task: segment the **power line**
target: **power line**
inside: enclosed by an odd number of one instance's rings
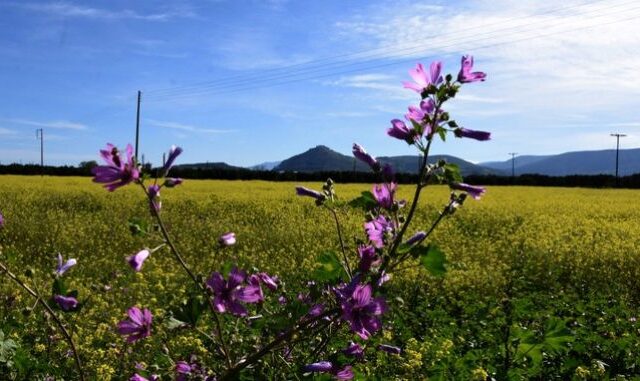
[[[211,92],[211,91],[223,93],[227,90],[251,88],[257,88],[258,83],[262,85],[278,79],[286,79],[281,83],[288,83],[301,80],[320,78],[332,75],[357,71],[367,70],[379,67],[391,65],[387,63],[366,67],[359,67],[346,71],[325,73],[314,76],[302,78],[290,78],[293,76],[300,76],[316,72],[337,69],[356,65],[360,66],[377,62],[380,58],[361,61],[346,61],[331,63],[332,67],[318,65],[283,74],[275,75],[263,75],[252,81],[250,76],[244,78],[251,80],[246,83],[241,82],[223,83],[216,84],[215,81],[210,84],[198,87],[194,86],[190,88],[178,88],[172,93],[158,94],[149,97],[154,100],[165,98],[173,98],[177,99],[183,96],[191,96]],[[460,39],[450,39],[447,44],[434,47],[433,49],[443,49],[457,46],[460,44],[467,44],[485,40],[497,33],[504,34],[505,30],[511,31],[511,34],[520,34],[535,31],[534,29],[517,30],[519,27],[535,25],[548,20],[539,20],[539,21],[523,25],[520,25],[516,28],[505,28],[493,30],[483,34],[476,34],[472,40],[467,37]],[[593,19],[614,15],[620,13],[620,11],[616,12],[602,13],[603,9],[612,9],[615,7],[607,7],[592,11],[586,14],[598,13]],[[412,47],[413,52],[410,54],[396,54],[393,64],[403,62],[407,60],[398,61],[400,57],[412,57],[411,60],[415,59],[416,47]],[[627,13],[638,8],[639,7],[622,10],[623,12]],[[490,45],[493,46],[514,42],[515,41],[511,41]],[[573,29],[565,29],[557,32],[562,33]],[[487,37],[480,39],[474,38],[483,35]],[[404,51],[409,49],[401,49],[396,52]],[[618,6],[629,4],[629,3],[618,4]],[[555,34],[553,33],[548,33],[541,36]],[[593,27],[594,25],[587,26],[587,28]],[[599,25],[606,25],[606,22]],[[582,28],[576,28],[577,30],[586,28]]]
[[[221,86],[217,90],[214,86],[208,89],[204,88],[198,91],[170,96],[152,98],[152,102],[167,101],[177,99],[189,98],[194,96],[208,94],[213,95],[220,94],[224,94],[260,88],[270,87],[294,82],[298,82],[307,80],[324,78],[342,74],[347,74],[395,65],[420,59],[434,58],[439,56],[432,55],[417,58],[414,56],[408,59],[396,59],[392,61],[366,67],[326,73],[312,76],[293,78],[283,81],[270,83],[268,82],[260,84],[236,84],[235,86],[225,88]],[[471,48],[471,50],[479,50],[548,36],[563,33],[588,29],[596,27],[618,23],[634,19],[640,17],[640,15],[633,15],[626,18],[616,20],[609,22],[575,28],[570,28],[547,33],[528,36],[518,39],[483,45]],[[610,16],[616,13],[609,13],[607,14],[601,14],[599,17]],[[436,47],[436,49],[443,49],[454,45]],[[451,54],[440,54],[439,57],[450,55]],[[632,9],[633,10],[640,9],[640,6]],[[628,13],[629,9],[624,12]]]

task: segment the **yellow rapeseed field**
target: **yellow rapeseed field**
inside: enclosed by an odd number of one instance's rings
[[[195,333],[173,335],[156,326],[153,336],[131,348],[124,347],[114,328],[130,305],[146,306],[158,317],[192,284],[166,250],[159,250],[145,262],[142,273],[133,273],[124,258],[146,247],[155,247],[160,241],[158,237],[138,237],[130,235],[128,221],[135,217],[151,221],[147,203],[139,187],[129,186],[110,193],[85,178],[0,176],[0,210],[6,218],[6,226],[0,233],[1,260],[7,260],[15,273],[22,274],[27,267],[35,270],[34,282],[41,288],[49,287],[57,253],[77,259],[78,263],[66,276],[86,304],[81,313],[69,316],[88,370],[103,379],[118,377],[123,361],[148,363],[168,350],[174,353],[194,353],[206,358],[206,338]],[[404,298],[417,292],[446,294],[453,300],[472,294],[499,300],[518,271],[539,282],[540,287],[569,285],[591,289],[613,284],[628,291],[629,298],[640,294],[640,203],[638,190],[586,189],[518,187],[490,187],[480,202],[470,199],[456,214],[445,219],[431,238],[447,254],[448,271],[444,278],[438,279],[415,267],[404,269],[394,276],[393,283]],[[294,285],[305,279],[314,267],[316,256],[326,249],[338,249],[338,242],[333,221],[324,209],[316,207],[310,199],[295,196],[294,186],[301,185],[320,190],[321,183],[298,184],[244,181],[188,180],[178,188],[162,190],[162,215],[183,256],[197,274],[205,276],[231,259],[247,269],[254,267],[278,275],[285,283]],[[3,329],[35,356],[43,352],[63,354],[68,349],[63,341],[47,339],[55,335],[47,325],[36,325],[37,317],[17,313],[35,302],[4,276],[0,276],[0,321],[18,320],[31,329],[36,345],[25,339],[22,332],[12,332],[8,323]],[[448,198],[448,189],[442,185],[426,188],[414,225],[409,231],[426,230]],[[363,237],[361,210],[345,209],[339,213],[349,247],[354,248],[355,239]],[[348,200],[371,188],[368,184],[337,184],[338,197]],[[222,249],[217,245],[217,236],[228,231],[236,231],[238,244]],[[420,345],[413,338],[403,367],[411,367],[409,361],[426,361],[417,349]],[[400,185],[399,196],[410,200],[413,189],[410,185]],[[480,366],[473,374],[485,374]]]

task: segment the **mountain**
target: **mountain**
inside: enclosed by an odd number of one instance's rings
[[[515,174],[539,174],[552,176],[581,175],[614,174],[615,170],[616,150],[610,149],[610,150],[570,152],[556,155],[544,156],[516,156],[515,161]],[[640,172],[640,149],[627,149],[619,151],[619,176],[625,176]],[[483,166],[499,169],[506,169],[509,173],[511,169],[511,160],[507,160],[503,162],[479,163]]]
[[[249,167],[249,169],[254,170],[264,170],[268,171],[272,170],[276,167],[282,162],[280,161],[273,161],[271,162],[265,162]]]
[[[282,161],[274,170],[279,171],[315,172],[322,171],[354,171],[366,172],[370,170],[367,165],[351,156],[347,156],[332,150],[330,148],[321,145],[313,148],[305,152]],[[419,162],[419,156],[393,156],[391,157],[378,157],[377,159],[382,163],[390,163],[397,172],[406,173],[417,173]],[[459,165],[463,175],[476,174],[496,174],[501,171],[493,170],[489,168],[482,167],[455,157],[446,155],[435,155],[431,157],[430,163],[442,159]]]
[[[233,166],[223,162],[207,162],[205,163],[200,163],[182,164],[174,166],[175,168],[190,169],[213,169],[234,170],[246,169],[242,167]]]

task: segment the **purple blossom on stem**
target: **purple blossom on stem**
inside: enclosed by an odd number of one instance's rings
[[[464,128],[458,128],[454,130],[454,135],[459,138],[469,138],[481,141],[485,141],[490,140],[491,136],[489,132],[473,130]]]
[[[439,61],[434,61],[430,66],[430,72],[426,73],[422,64],[418,63],[415,69],[410,69],[409,74],[416,83],[407,82],[403,82],[404,88],[412,89],[421,95],[430,85],[437,85],[441,83],[443,79],[440,73],[443,64]]]
[[[394,195],[397,185],[396,183],[392,182],[390,183],[378,184],[374,185],[372,191],[373,195],[377,202],[380,207],[387,209],[391,209],[394,203]]]
[[[394,119],[391,121],[392,127],[387,130],[387,134],[392,137],[402,140],[406,142],[410,145],[414,143],[419,137],[418,133],[414,129],[410,129],[406,126],[404,122],[398,119]]]
[[[304,196],[311,197],[319,201],[323,201],[327,198],[326,197],[325,195],[319,192],[305,187],[299,186],[298,186],[294,189],[296,189],[296,194],[299,196]]]
[[[385,236],[393,231],[393,226],[392,222],[388,220],[385,216],[379,215],[376,219],[365,223],[364,227],[369,239],[374,245],[377,248],[382,248],[385,243]]]
[[[360,259],[359,268],[362,273],[367,272],[373,265],[377,265],[380,263],[380,259],[378,256],[374,247],[361,245],[357,249]]]
[[[128,319],[123,320],[118,323],[118,333],[127,336],[127,342],[134,342],[144,338],[150,336],[151,332],[152,316],[151,312],[146,308],[142,310],[135,306],[128,309]]]
[[[77,264],[77,263],[76,259],[70,258],[65,263],[62,256],[59,252],[57,259],[58,263],[56,269],[56,273],[58,276],[62,276],[65,272],[75,265]]]
[[[405,117],[408,121],[412,121],[419,125],[423,128],[422,134],[429,136],[434,132],[430,124],[425,123],[425,118],[433,113],[435,109],[435,105],[434,100],[430,98],[425,100],[421,101],[419,107],[411,106],[408,107],[408,112]],[[439,111],[438,116],[441,115]]]
[[[344,380],[344,381],[353,379],[354,375],[352,369],[350,365],[340,368],[332,363],[328,361],[320,361],[305,366],[304,369],[307,372],[327,373],[332,375],[336,380]]]
[[[407,245],[412,246],[418,243],[419,243],[426,238],[426,233],[423,231],[419,231],[411,237],[404,243]]]
[[[218,241],[221,246],[230,246],[235,244],[236,242],[236,236],[234,232],[228,232],[223,234],[219,237]]]
[[[379,344],[377,348],[382,351],[392,354],[399,354],[401,353],[401,349],[398,347],[385,344]]]
[[[320,315],[321,315],[324,310],[324,305],[320,303],[320,304],[313,305],[309,310],[308,315],[311,317],[316,317]]]
[[[212,304],[216,311],[223,313],[228,311],[237,316],[247,316],[247,309],[239,302],[250,303],[256,303],[263,300],[261,296],[262,292],[259,286],[252,284],[243,287],[246,278],[246,274],[234,267],[230,272],[226,282],[221,274],[217,272],[213,272],[205,284],[212,290],[214,296]]]
[[[150,380],[136,373],[131,377],[130,376],[129,381],[148,381]]]
[[[95,175],[93,181],[99,183],[105,183],[104,187],[109,191],[113,191],[117,188],[128,184],[139,179],[139,172],[133,157],[133,148],[129,143],[126,148],[126,162],[121,157],[117,147],[108,143],[106,149],[99,151],[107,165],[94,167],[91,172]]]
[[[355,157],[363,162],[369,166],[372,170],[376,172],[380,170],[380,165],[378,161],[365,151],[363,147],[354,142],[352,152]]]
[[[176,363],[175,370],[177,374],[181,375],[190,374],[192,369],[190,364],[184,361],[179,361],[177,362]]]
[[[486,74],[482,72],[471,72],[474,63],[473,56],[468,55],[464,55],[461,60],[461,67],[460,71],[458,75],[458,81],[462,83],[469,83],[479,81],[484,81],[486,77]]]
[[[156,184],[155,184],[148,187],[148,196],[150,203],[150,208],[156,212],[159,212],[161,208],[160,193],[160,188],[161,187]]]
[[[0,213],[0,228],[3,228],[5,224],[5,220],[1,212]]]
[[[164,186],[168,188],[172,188],[179,185],[183,183],[183,179],[181,178],[166,178],[164,182]]]
[[[479,186],[475,186],[464,183],[459,183],[455,182],[450,184],[450,188],[455,190],[459,190],[467,193],[473,198],[477,200],[481,198],[482,195],[486,192],[486,188]]]
[[[341,306],[343,320],[349,323],[352,331],[357,334],[363,339],[367,340],[370,336],[381,328],[382,324],[380,320],[377,316],[382,315],[386,310],[386,304],[383,298],[379,297],[375,298],[372,297],[372,289],[371,285],[367,285],[358,284],[355,288],[350,298],[342,301]]]
[[[137,272],[141,271],[142,266],[145,260],[149,257],[151,253],[148,249],[143,249],[134,255],[127,257],[127,261],[132,268]]]
[[[278,286],[278,278],[277,276],[273,276],[273,277],[269,275],[265,272],[262,272],[257,274],[263,284],[272,291],[273,291],[277,290]]]
[[[358,344],[353,342],[353,341],[346,347],[348,348],[343,349],[342,352],[343,353],[348,356],[357,357],[355,358],[360,358],[364,357],[364,349]]]
[[[177,146],[173,145],[170,149],[168,157],[163,167],[163,172],[165,177],[166,176],[171,168],[176,158],[183,152],[182,148]]]
[[[53,298],[57,305],[64,311],[71,311],[77,308],[78,303],[77,299],[71,296],[55,295]]]

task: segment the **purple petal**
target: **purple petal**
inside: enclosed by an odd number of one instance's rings
[[[333,366],[331,362],[327,361],[322,361],[310,364],[309,364],[304,367],[305,372],[317,372],[324,373],[329,372],[332,370]]]
[[[137,272],[141,271],[142,266],[144,262],[150,255],[150,251],[146,249],[139,251],[137,254],[127,257],[127,261],[132,268]]]
[[[393,346],[385,344],[380,344],[379,346],[378,344],[378,349],[391,354],[399,354],[401,353],[401,349],[398,347]]]

